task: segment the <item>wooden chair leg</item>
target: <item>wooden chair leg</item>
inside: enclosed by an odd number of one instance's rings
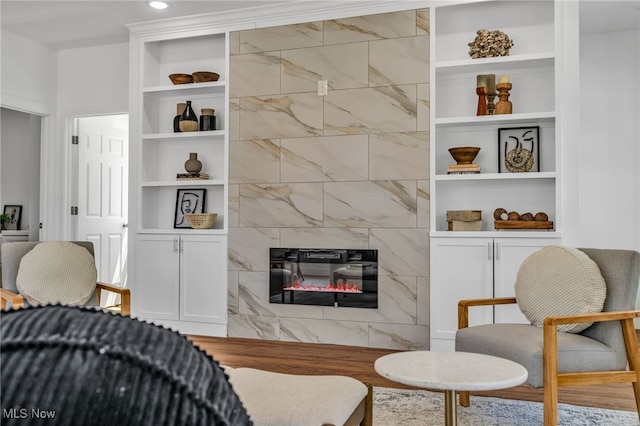
[[[629,368],[629,370],[636,373],[636,381],[632,383],[636,405],[636,409],[640,419],[640,357],[637,348],[638,346],[637,337],[634,324],[632,319],[621,320],[621,323]]]
[[[543,328],[543,368],[544,372],[543,383],[544,391],[543,396],[544,426],[557,426],[558,422],[558,373],[557,346],[557,329],[555,325],[549,325],[545,324]]]
[[[460,406],[469,407],[470,405],[470,395],[468,391],[460,391],[459,394],[459,402]]]
[[[373,426],[373,389],[371,383],[365,383],[368,391],[366,399],[366,407],[365,416],[362,422],[362,426]]]

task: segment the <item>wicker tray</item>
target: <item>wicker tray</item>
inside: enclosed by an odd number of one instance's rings
[[[208,229],[212,228],[215,221],[217,217],[217,214],[211,213],[204,213],[200,214],[185,214],[185,217],[193,229]]]

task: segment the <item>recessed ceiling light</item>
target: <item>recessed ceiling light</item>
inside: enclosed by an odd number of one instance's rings
[[[155,9],[159,9],[159,10],[168,8],[169,6],[169,4],[163,1],[148,1],[147,4],[151,7]]]

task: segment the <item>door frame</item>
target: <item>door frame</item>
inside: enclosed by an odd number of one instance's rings
[[[78,120],[83,118],[98,117],[103,117],[117,115],[124,115],[131,116],[128,111],[122,112],[114,112],[94,113],[79,115],[69,115],[65,117],[64,145],[66,149],[65,185],[64,183],[65,217],[66,239],[75,241],[78,237],[78,221],[77,216],[72,216],[70,210],[72,206],[77,206],[79,197],[78,172],[79,162],[78,149],[72,149],[72,136],[78,136]],[[125,265],[123,268],[123,281],[119,284],[128,288],[128,275],[126,268],[129,244],[127,242],[124,247],[125,255]],[[123,201],[128,215],[128,207],[129,197],[125,197]],[[128,169],[131,163],[128,155],[127,157]],[[129,136],[129,144],[132,143]],[[128,149],[127,154],[131,151]]]

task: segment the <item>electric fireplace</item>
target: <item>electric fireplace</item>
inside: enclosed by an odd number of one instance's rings
[[[367,249],[324,249],[302,248],[270,248],[270,303],[313,305],[343,307],[377,308],[378,282],[377,250]]]

